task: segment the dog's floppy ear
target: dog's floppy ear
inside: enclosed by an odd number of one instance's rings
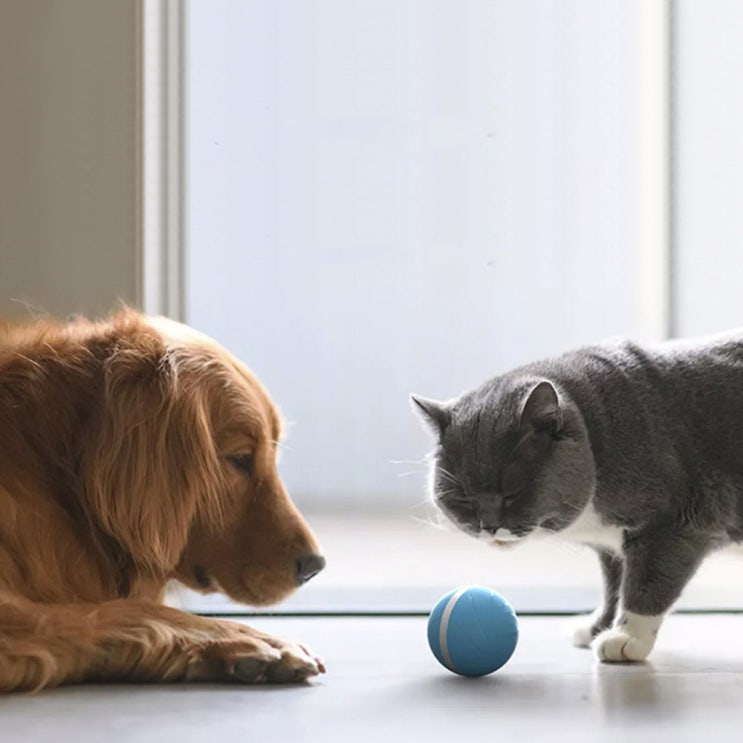
[[[83,489],[93,520],[122,546],[142,568],[167,572],[177,561],[187,540],[189,528],[197,514],[207,510],[207,516],[218,517],[220,468],[213,440],[205,392],[182,375],[178,358],[154,341],[147,349],[125,348],[115,350],[104,366],[100,408],[91,432],[91,441],[83,443]]]

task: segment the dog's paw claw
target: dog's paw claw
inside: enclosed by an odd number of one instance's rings
[[[323,661],[313,656],[306,647],[261,633],[241,625],[219,626],[228,636],[191,651],[184,678],[190,681],[231,681],[246,684],[278,684],[299,683],[326,671]]]

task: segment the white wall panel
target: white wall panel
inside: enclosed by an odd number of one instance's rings
[[[642,115],[640,104],[637,2],[445,0],[191,0],[188,6],[188,320],[230,346],[262,376],[292,424],[282,467],[288,484],[302,504],[408,504],[422,498],[421,479],[398,476],[412,467],[391,462],[420,458],[429,443],[407,407],[410,391],[445,398],[519,363],[609,335],[655,336],[660,324],[648,315],[640,209]]]

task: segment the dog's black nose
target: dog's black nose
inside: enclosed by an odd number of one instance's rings
[[[296,570],[297,580],[300,585],[305,583],[319,573],[326,566],[326,561],[324,557],[318,554],[311,553],[300,558],[296,562]]]

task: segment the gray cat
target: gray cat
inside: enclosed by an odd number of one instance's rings
[[[432,496],[439,507],[461,530],[496,543],[516,542],[536,532],[557,533],[594,547],[600,559],[605,587],[604,604],[593,614],[589,625],[576,631],[575,642],[582,647],[591,644],[603,661],[642,661],[650,654],[664,617],[705,557],[716,548],[743,540],[743,331],[694,341],[672,341],[644,347],[627,341],[608,342],[571,352],[557,358],[525,366],[493,379],[445,404],[413,396],[414,405],[438,439],[433,457]]]

